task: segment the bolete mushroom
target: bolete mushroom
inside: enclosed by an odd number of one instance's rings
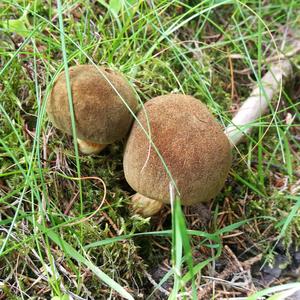
[[[96,67],[92,65],[80,65],[69,68],[69,72],[74,112],[77,137],[80,150],[86,154],[91,154],[100,152],[105,146],[119,140],[125,136],[129,129],[133,120],[132,114],[121,99],[121,96],[134,113],[137,108],[137,101],[134,92],[122,75],[112,70],[105,67]],[[67,90],[65,72],[62,72],[58,77],[54,85],[47,103],[47,113],[54,126],[68,134],[72,134],[72,129]]]
[[[293,30],[288,29],[292,32],[290,41],[284,41],[286,51],[285,55],[278,55],[278,59],[270,58],[273,62],[268,66],[269,70],[254,87],[250,95],[241,106],[222,135],[218,126],[203,104],[198,101],[197,105],[192,97],[180,95],[170,95],[155,98],[146,103],[145,108],[147,115],[147,123],[145,112],[141,111],[138,115],[139,122],[135,122],[126,147],[124,159],[125,176],[129,183],[138,193],[132,197],[134,209],[139,213],[145,216],[151,216],[160,210],[159,201],[168,203],[168,184],[171,178],[167,174],[156,151],[150,145],[145,133],[140,125],[147,129],[149,123],[150,129],[150,136],[160,152],[168,167],[181,195],[182,204],[188,205],[207,200],[218,192],[225,180],[231,162],[230,148],[234,148],[239,143],[250,133],[256,120],[268,112],[272,99],[280,92],[283,85],[290,80],[293,74],[292,62],[288,59],[300,53],[300,41]],[[202,120],[203,125],[197,121]]]
[[[209,201],[220,191],[223,186],[231,165],[231,149],[229,141],[222,129],[205,105],[193,97],[179,94],[171,94],[154,98],[148,101],[137,116],[140,123],[134,122],[126,145],[123,163],[126,180],[133,189],[139,193],[132,198],[134,210],[144,216],[150,216],[159,211],[163,203],[169,203],[169,184],[171,180],[161,159],[150,143],[140,124],[147,130],[149,123],[149,134],[170,172],[179,193],[182,205],[190,205]]]

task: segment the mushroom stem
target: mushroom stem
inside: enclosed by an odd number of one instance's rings
[[[88,155],[93,154],[97,154],[103,150],[107,145],[105,144],[99,144],[89,141],[85,140],[77,139],[78,144],[81,152]]]
[[[233,119],[231,123],[224,131],[228,138],[230,142],[232,147],[236,146],[243,138],[245,135],[249,134],[252,128],[253,123],[260,117],[264,115],[268,110],[270,103],[272,99],[279,91],[281,87],[285,82],[287,78],[291,76],[292,72],[292,66],[289,60],[285,59],[278,62],[278,63],[271,65],[270,69],[263,77],[260,84],[261,85],[257,84],[246,101],[242,105]]]
[[[131,200],[132,209],[134,213],[140,215],[144,217],[149,217],[154,215],[159,212],[162,208],[163,207],[163,203],[159,201],[146,197],[138,193],[137,193],[132,196]]]
[[[279,92],[281,87],[285,84],[288,78],[292,76],[292,64],[288,58],[294,56],[300,52],[300,39],[294,37],[291,42],[288,42],[286,49],[288,48],[284,56],[278,57],[277,61],[271,64],[268,72],[263,77],[260,84],[256,84],[252,92],[246,101],[242,105],[233,119],[231,123],[224,131],[230,142],[232,148],[238,144],[242,140],[245,135],[250,133],[254,122],[260,117],[267,113],[272,98]]]

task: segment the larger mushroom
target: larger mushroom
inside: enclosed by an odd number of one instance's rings
[[[135,122],[131,131],[125,150],[123,164],[126,179],[131,187],[138,192],[133,198],[134,210],[145,216],[151,216],[161,208],[162,203],[169,203],[169,182],[173,180],[176,186],[183,205],[190,205],[209,201],[220,191],[223,186],[231,165],[231,149],[229,141],[222,129],[205,105],[193,97],[179,94],[171,94],[157,97],[147,102],[142,110],[137,115],[140,124]],[[150,143],[148,138],[140,125],[144,127],[148,133],[161,156],[161,158]],[[162,157],[166,166],[162,163]],[[167,165],[170,175],[166,169]]]
[[[69,68],[69,72],[75,120],[76,130],[80,150],[86,154],[98,153],[108,144],[110,144],[124,137],[130,128],[133,118],[128,106],[134,113],[137,108],[137,101],[134,92],[128,83],[121,74],[105,67],[96,67],[92,65],[80,65]],[[66,82],[66,75],[63,71],[58,77],[54,85],[47,103],[47,113],[54,126],[68,134],[72,134],[72,129]],[[127,108],[122,99],[128,104]]]

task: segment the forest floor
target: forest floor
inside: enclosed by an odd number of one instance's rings
[[[182,93],[191,95],[205,103],[222,126],[227,126],[237,110],[250,93],[253,87],[268,70],[270,62],[276,60],[291,39],[300,38],[300,3],[296,0],[236,1],[232,0],[176,1],[112,1],[66,1],[60,6],[60,1],[15,1],[3,0],[0,4],[0,275],[0,299],[143,299],[267,299],[264,295],[284,291],[277,300],[299,291],[300,267],[300,151],[299,105],[300,101],[299,53],[291,57],[295,74],[270,104],[271,112],[256,122],[252,133],[234,150],[232,167],[224,188],[210,204],[182,208],[187,228],[175,244],[171,208],[167,206],[151,219],[132,214],[129,197],[134,193],[124,178],[122,159],[125,140],[111,145],[98,155],[88,156],[76,153],[72,138],[55,129],[48,120],[45,110],[46,101],[57,76],[64,68],[64,55],[69,66],[93,62],[97,65],[106,65],[123,73],[135,90],[142,104],[156,96],[171,93]],[[180,257],[178,247],[183,246],[184,250]],[[187,257],[192,258],[193,270]],[[65,46],[60,33],[64,33]]]

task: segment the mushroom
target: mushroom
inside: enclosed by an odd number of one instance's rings
[[[96,67],[92,65],[80,65],[69,68],[69,72],[76,129],[79,147],[82,152],[86,154],[93,154],[98,153],[107,145],[119,140],[125,136],[129,129],[133,120],[132,115],[128,108],[135,112],[137,108],[137,100],[133,91],[122,75],[112,70],[105,67]],[[65,72],[62,72],[58,77],[54,85],[47,103],[47,113],[54,126],[68,134],[72,134],[72,129],[67,90]],[[128,104],[127,108],[122,99]]]
[[[146,103],[145,110],[138,114],[139,124],[135,121],[125,150],[124,163],[125,176],[131,186],[139,192],[132,199],[135,211],[146,217],[153,215],[161,209],[163,202],[168,204],[168,183],[174,179],[181,197],[181,201],[184,206],[207,201],[215,196],[222,187],[230,167],[231,157],[230,150],[243,140],[244,136],[250,133],[254,122],[267,112],[271,101],[279,92],[282,86],[289,80],[293,73],[292,63],[287,57],[291,57],[300,51],[300,39],[292,39],[290,52],[283,56],[269,66],[269,70],[254,87],[250,95],[241,106],[229,125],[224,130],[224,134],[220,133],[219,127],[203,104],[198,101],[198,110],[195,104],[188,104],[189,101],[195,103],[195,99],[189,96],[177,95],[169,95],[155,98]],[[146,128],[145,111],[150,127],[150,136],[154,144],[150,148],[148,138],[141,127]],[[162,165],[161,160],[154,148],[160,152],[168,167],[173,178],[168,177],[166,170]],[[196,127],[196,119],[204,121],[202,126]],[[164,102],[159,109],[155,104]],[[203,131],[203,137],[199,133]],[[220,163],[216,164],[219,158]],[[199,167],[202,163],[204,167]]]
[[[144,216],[151,216],[161,209],[163,203],[169,203],[169,182],[174,181],[183,205],[192,205],[210,200],[220,191],[223,186],[231,165],[231,149],[229,141],[222,129],[205,105],[193,97],[179,94],[171,94],[154,98],[147,102],[142,110],[137,115],[138,122],[134,122],[126,145],[123,163],[126,180],[133,189],[139,193],[132,198],[134,210]],[[141,126],[146,129],[149,125],[149,134],[160,155],[156,151],[151,145]],[[170,173],[167,172],[161,158],[162,157]]]

